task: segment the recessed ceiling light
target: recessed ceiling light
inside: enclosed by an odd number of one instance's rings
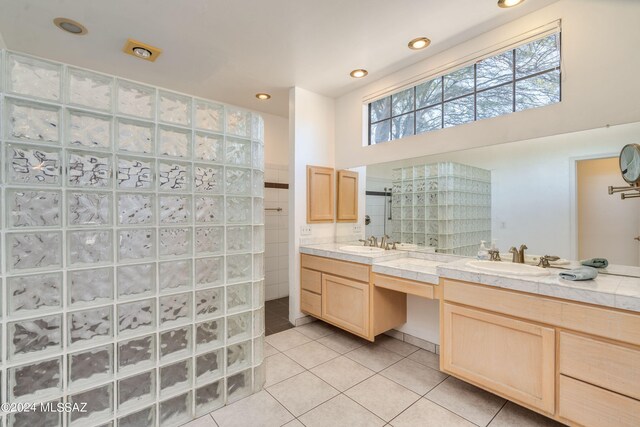
[[[412,40],[408,43],[408,47],[411,49],[415,50],[419,50],[425,48],[429,46],[431,42],[428,38],[424,37],[420,37]]]
[[[353,70],[350,74],[351,77],[356,78],[362,78],[368,75],[368,71],[364,69],[355,69],[357,70]]]
[[[525,1],[523,0],[498,0],[498,6],[502,8],[509,8],[520,4]]]
[[[150,58],[152,56],[152,52],[149,50],[145,48],[141,47],[134,47],[132,50],[134,54],[135,55],[141,58],[146,59]]]
[[[266,93],[258,93],[254,96],[258,99],[261,100],[267,100],[271,98],[271,95]]]
[[[53,21],[56,26],[66,32],[76,35],[83,35],[88,32],[86,28],[81,24],[77,22],[70,19],[66,18],[59,17],[54,19]]]
[[[138,58],[153,62],[157,59],[157,58],[162,52],[162,50],[158,48],[149,45],[132,39],[128,39],[123,49],[124,52]]]

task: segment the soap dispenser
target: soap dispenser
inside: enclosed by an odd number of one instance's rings
[[[482,240],[481,239],[481,244],[477,254],[477,259],[482,260],[489,260],[489,252],[485,245],[486,241]]]

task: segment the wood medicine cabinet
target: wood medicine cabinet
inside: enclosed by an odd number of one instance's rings
[[[334,222],[334,174],[335,172],[333,168],[314,166],[307,166],[307,223],[330,223]]]
[[[337,222],[358,222],[358,172],[342,170],[337,172]]]

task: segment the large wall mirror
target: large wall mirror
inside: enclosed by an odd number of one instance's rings
[[[624,274],[637,275],[640,271],[640,198],[625,199],[608,193],[608,186],[629,186],[621,174],[620,153],[624,146],[640,143],[640,122],[579,132],[416,158],[368,166],[366,208],[370,221],[366,228],[366,236],[387,234],[395,240],[420,249],[471,256],[477,252],[480,240],[495,241],[501,252],[506,254],[510,247],[526,244],[530,255],[555,255],[568,260],[578,260],[596,257],[607,258],[611,264],[638,267],[625,270]],[[632,168],[640,161],[632,151],[622,160]]]

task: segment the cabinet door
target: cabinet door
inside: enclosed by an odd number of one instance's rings
[[[443,346],[442,350],[443,368],[452,374],[507,397],[553,415],[555,404],[555,331],[535,324],[451,304],[444,302]]]
[[[307,223],[317,223],[334,222],[334,169],[325,167],[307,166]]]
[[[337,222],[358,222],[358,172],[343,170],[338,172],[337,185]]]
[[[335,325],[349,331],[367,338],[369,334],[369,284],[350,280],[333,276],[326,274],[322,274],[322,318]]]

